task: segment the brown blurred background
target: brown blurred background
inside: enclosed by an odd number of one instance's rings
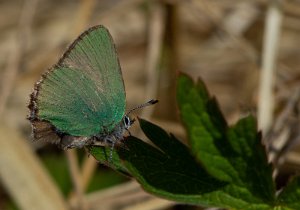
[[[294,0],[281,1],[277,0],[222,0],[189,0],[185,1],[173,0],[150,1],[144,0],[64,0],[24,0],[2,1],[0,3],[0,169],[0,209],[22,209],[26,210],[45,209],[144,209],[202,209],[198,207],[186,206],[156,198],[142,191],[136,183],[99,164],[83,150],[63,152],[54,146],[40,142],[33,143],[30,137],[31,129],[30,124],[26,119],[29,96],[34,84],[45,70],[55,64],[66,48],[79,34],[90,26],[101,24],[107,27],[113,36],[119,56],[126,88],[128,109],[153,98],[159,99],[160,103],[155,107],[143,110],[138,115],[151,120],[183,139],[185,135],[179,119],[175,99],[176,76],[180,70],[192,76],[196,80],[199,76],[204,80],[212,94],[216,96],[230,125],[246,114],[258,114],[259,125],[262,130],[270,161],[274,162],[274,177],[280,186],[285,183],[290,175],[299,172],[300,160],[299,131],[300,63],[300,1]],[[139,129],[135,124],[132,133],[138,135]]]

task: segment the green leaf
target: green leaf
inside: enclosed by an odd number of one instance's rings
[[[168,192],[184,194],[194,194],[210,192],[220,187],[225,185],[225,183],[218,181],[206,173],[191,155],[187,147],[176,139],[173,135],[169,135],[159,127],[144,120],[140,120],[141,127],[146,135],[159,149],[159,150],[133,137],[126,144],[130,149],[120,154],[122,159],[126,161],[126,165],[132,169],[138,174],[135,175],[142,175],[144,181],[148,182],[157,188]],[[131,151],[135,151],[136,155],[131,155]]]
[[[135,177],[145,190],[156,195],[180,202],[203,205],[206,206],[215,206],[210,200],[219,198],[220,199],[230,200],[231,198],[222,197],[220,193],[216,190],[221,187],[226,185],[226,183],[219,181],[207,174],[207,172],[202,169],[199,163],[195,161],[194,157],[190,153],[188,148],[173,136],[168,134],[163,130],[157,126],[146,121],[139,119],[141,127],[145,133],[153,142],[157,148],[150,145],[132,136],[128,137],[124,142],[126,146],[118,148],[115,152],[114,157],[118,156],[123,160],[118,162],[118,160],[116,165],[123,164],[122,168],[128,170],[133,177]],[[108,156],[102,155],[104,150],[94,146],[89,152],[98,160],[104,163],[108,163]],[[107,155],[110,151],[106,149]],[[210,191],[215,193],[210,195]]]
[[[261,136],[256,130],[256,123],[255,119],[251,115],[249,117],[242,119],[233,127],[229,129],[226,136],[228,141],[223,143],[227,143],[229,147],[227,151],[223,151],[223,157],[227,158],[235,169],[241,181],[241,186],[246,187],[254,196],[267,203],[273,203],[275,198],[275,188],[274,183],[272,179],[272,168],[270,164],[268,164],[266,155],[265,150],[261,142]]]
[[[130,175],[127,169],[123,164],[116,150],[113,150],[112,160],[110,160],[110,158],[111,148],[109,147],[93,146],[91,146],[87,148],[89,153],[96,159],[103,164],[110,167],[115,170],[127,176],[131,176]]]
[[[100,162],[111,166],[116,170],[131,176],[135,178],[145,190],[155,195],[182,203],[192,204],[210,207],[218,207],[232,209],[255,210],[284,210],[299,209],[300,191],[299,178],[295,178],[276,198],[275,185],[272,178],[272,166],[268,164],[265,149],[261,143],[261,135],[257,132],[256,120],[251,116],[242,119],[232,126],[228,126],[219,108],[216,99],[210,96],[203,82],[199,79],[196,85],[189,76],[181,75],[178,80],[177,97],[182,120],[186,127],[189,139],[190,148],[184,144],[171,134],[169,134],[161,128],[145,120],[139,119],[140,125],[144,133],[152,143],[151,145],[135,137],[131,136],[125,139],[122,146],[115,149],[113,153],[113,161],[108,161],[111,148],[91,147],[90,152]]]
[[[295,176],[281,192],[278,197],[278,204],[280,205],[284,205],[292,209],[300,209],[300,178],[298,175],[296,178]]]
[[[124,143],[126,146],[118,148],[114,153],[114,157],[118,155],[120,159],[113,159],[118,161],[112,164],[123,164],[122,168],[129,172],[141,185],[145,190],[158,196],[183,203],[195,204],[205,206],[216,206],[229,208],[258,209],[265,209],[266,205],[257,204],[253,205],[242,200],[237,196],[232,196],[235,192],[238,194],[250,194],[237,186],[232,186],[225,182],[220,181],[209,175],[190,153],[189,149],[172,135],[168,135],[164,130],[155,125],[140,119],[140,124],[143,131],[156,147],[150,145],[134,137],[128,137]],[[109,149],[99,149],[99,147],[95,147],[89,151],[100,161],[107,164],[108,160]],[[97,151],[106,151],[107,155],[98,155],[103,153]],[[257,208],[261,206],[262,208]]]
[[[209,173],[218,179],[223,180],[238,186],[247,193],[237,196],[247,202],[256,203],[271,203],[274,201],[275,189],[272,178],[272,167],[268,165],[266,156],[262,145],[260,136],[256,130],[256,123],[253,117],[248,117],[239,121],[234,127],[228,127],[221,113],[215,98],[210,97],[205,86],[201,80],[198,80],[197,84],[193,85],[192,79],[187,76],[183,75],[178,79],[178,85],[177,96],[183,122],[186,126],[193,153],[204,166]],[[227,192],[233,195],[237,192]]]
[[[225,159],[223,159],[220,152],[214,143],[224,136],[222,135],[227,126],[216,105],[215,100],[211,100],[204,84],[199,80],[196,86],[191,79],[183,75],[178,79],[177,96],[178,102],[181,113],[182,120],[186,126],[189,137],[189,141],[193,153],[197,158],[210,173],[218,179],[230,182],[233,180],[238,180],[238,176],[229,161]],[[213,122],[218,121],[216,118],[220,119],[220,122],[215,124],[220,128],[215,128]],[[213,113],[210,117],[207,107],[210,103],[209,110]],[[215,112],[212,112],[214,108]]]

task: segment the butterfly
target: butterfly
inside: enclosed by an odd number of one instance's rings
[[[28,107],[30,111],[28,118],[32,124],[33,138],[36,140],[43,140],[60,145],[63,149],[76,148],[81,148],[88,145],[111,146],[111,156],[114,145],[123,140],[124,132],[128,130],[135,121],[128,116],[133,111],[157,103],[159,100],[151,100],[132,109],[125,115],[126,99],[125,88],[120,65],[113,40],[108,30],[103,25],[97,25],[86,30],[72,43],[59,61],[43,75],[39,81],[35,83],[33,91],[30,96],[30,101]]]

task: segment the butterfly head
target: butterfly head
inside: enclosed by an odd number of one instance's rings
[[[125,115],[123,119],[123,125],[126,130],[128,130],[135,121],[135,119],[131,119],[128,115]]]
[[[128,111],[126,115],[124,116],[122,121],[123,123],[123,128],[128,131],[128,130],[135,121],[135,119],[131,119],[129,116],[130,112],[131,114],[132,112],[145,107],[155,104],[159,101],[157,100],[153,100],[153,99],[149,101],[134,108]]]

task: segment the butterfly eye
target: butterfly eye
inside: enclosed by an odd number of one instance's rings
[[[124,119],[124,124],[126,128],[129,128],[131,125],[131,121],[129,117],[127,116],[125,116]]]

